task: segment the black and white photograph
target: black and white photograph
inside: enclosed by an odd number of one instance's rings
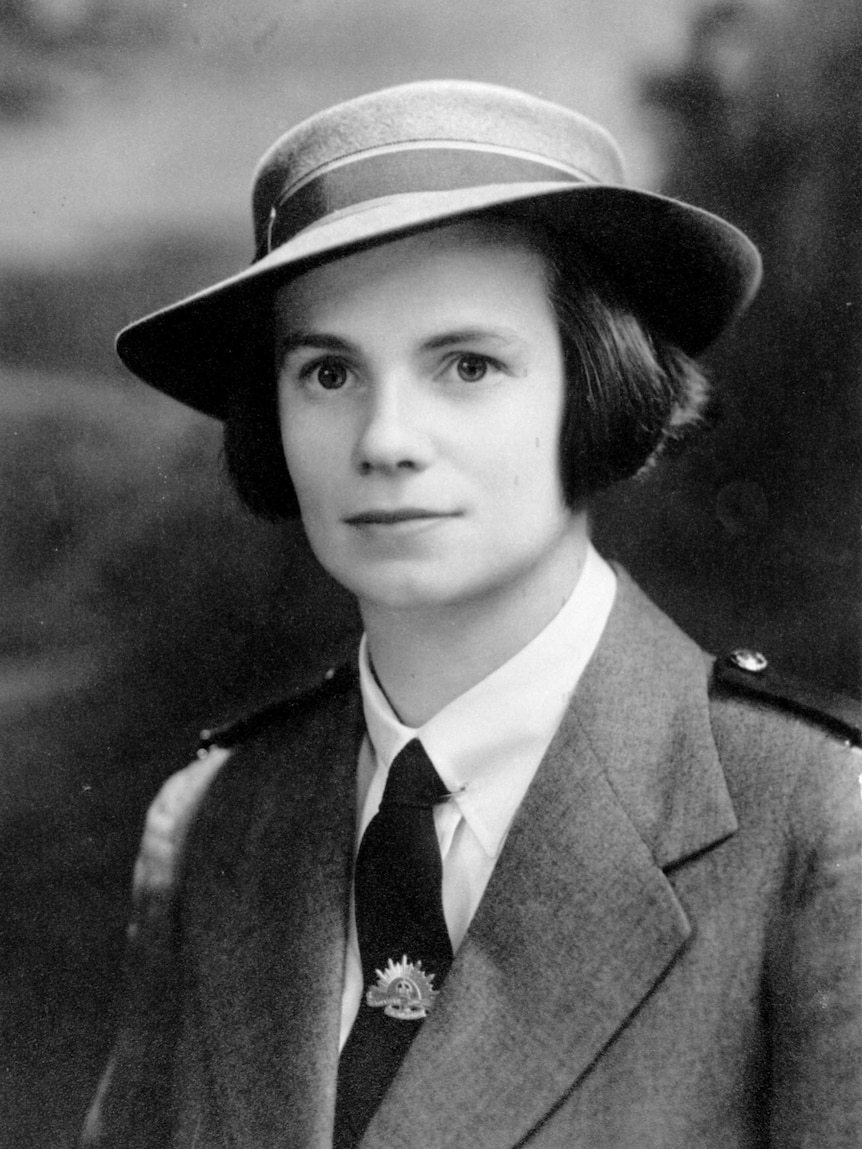
[[[856,0],[246,0],[8,0],[0,10],[0,875],[0,1149],[855,1149],[862,1141],[862,15]]]

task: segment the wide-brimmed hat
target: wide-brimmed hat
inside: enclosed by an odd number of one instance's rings
[[[280,137],[260,161],[253,180],[252,207],[256,250],[253,264],[238,273],[126,327],[117,338],[117,352],[129,369],[148,383],[207,414],[223,418],[231,392],[248,383],[249,370],[267,361],[259,342],[268,338],[265,316],[275,286],[314,265],[408,233],[468,215],[502,209],[524,213],[550,230],[553,244],[573,244],[599,265],[637,314],[692,356],[704,351],[751,301],[760,280],[760,260],[756,248],[741,231],[717,216],[677,200],[627,187],[619,148],[606,130],[574,111],[515,90],[465,81],[432,81],[394,87],[351,100],[314,115]]]

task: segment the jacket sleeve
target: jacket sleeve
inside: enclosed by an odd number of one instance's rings
[[[133,907],[127,942],[124,1001],[120,1029],[112,1054],[86,1119],[81,1142],[82,1149],[164,1149],[171,1144],[173,1059],[182,1007],[181,976],[178,966],[176,896],[182,866],[183,848],[190,825],[211,781],[229,756],[229,751],[215,746],[165,783],[149,810],[133,878]]]
[[[794,792],[787,829],[789,861],[782,908],[774,924],[768,980],[773,1069],[770,1144],[787,1149],[850,1149],[862,1144],[862,794],[861,789],[862,753],[829,740],[817,769],[804,770]]]

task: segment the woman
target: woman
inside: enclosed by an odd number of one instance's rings
[[[308,692],[207,738],[199,760],[169,782],[151,809],[137,870],[127,1018],[88,1123],[87,1143],[103,1146],[631,1147],[857,1145],[859,1132],[859,767],[846,743],[770,699],[755,656],[736,657],[761,694],[758,705],[590,546],[586,502],[597,489],[642,470],[696,416],[706,388],[694,359],[750,301],[760,274],[756,250],[734,227],[691,206],[624,187],[617,148],[599,127],[567,110],[507,89],[447,81],[391,89],[327,110],[284,135],[260,162],[253,195],[257,257],[251,268],[124,331],[119,354],[141,378],[224,421],[227,461],[241,497],[259,514],[300,517],[320,563],[357,597],[365,632],[357,658]]]

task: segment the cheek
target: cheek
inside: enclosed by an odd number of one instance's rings
[[[321,426],[319,420],[303,418],[301,416],[282,419],[281,437],[286,464],[296,492],[303,518],[310,521],[325,511],[344,484],[339,479],[344,467],[339,465],[338,436],[334,427]]]
[[[301,504],[306,502],[309,492],[315,487],[315,453],[307,435],[303,431],[297,420],[283,415],[281,422],[281,439],[286,465]]]
[[[498,438],[491,434],[487,436],[487,443],[496,442],[495,450],[486,454],[486,466],[490,469],[496,467],[503,484],[526,498],[535,497],[535,492],[541,492],[543,499],[549,487],[555,490],[561,487],[561,449],[563,405],[555,390],[546,396],[538,395],[501,429]]]

